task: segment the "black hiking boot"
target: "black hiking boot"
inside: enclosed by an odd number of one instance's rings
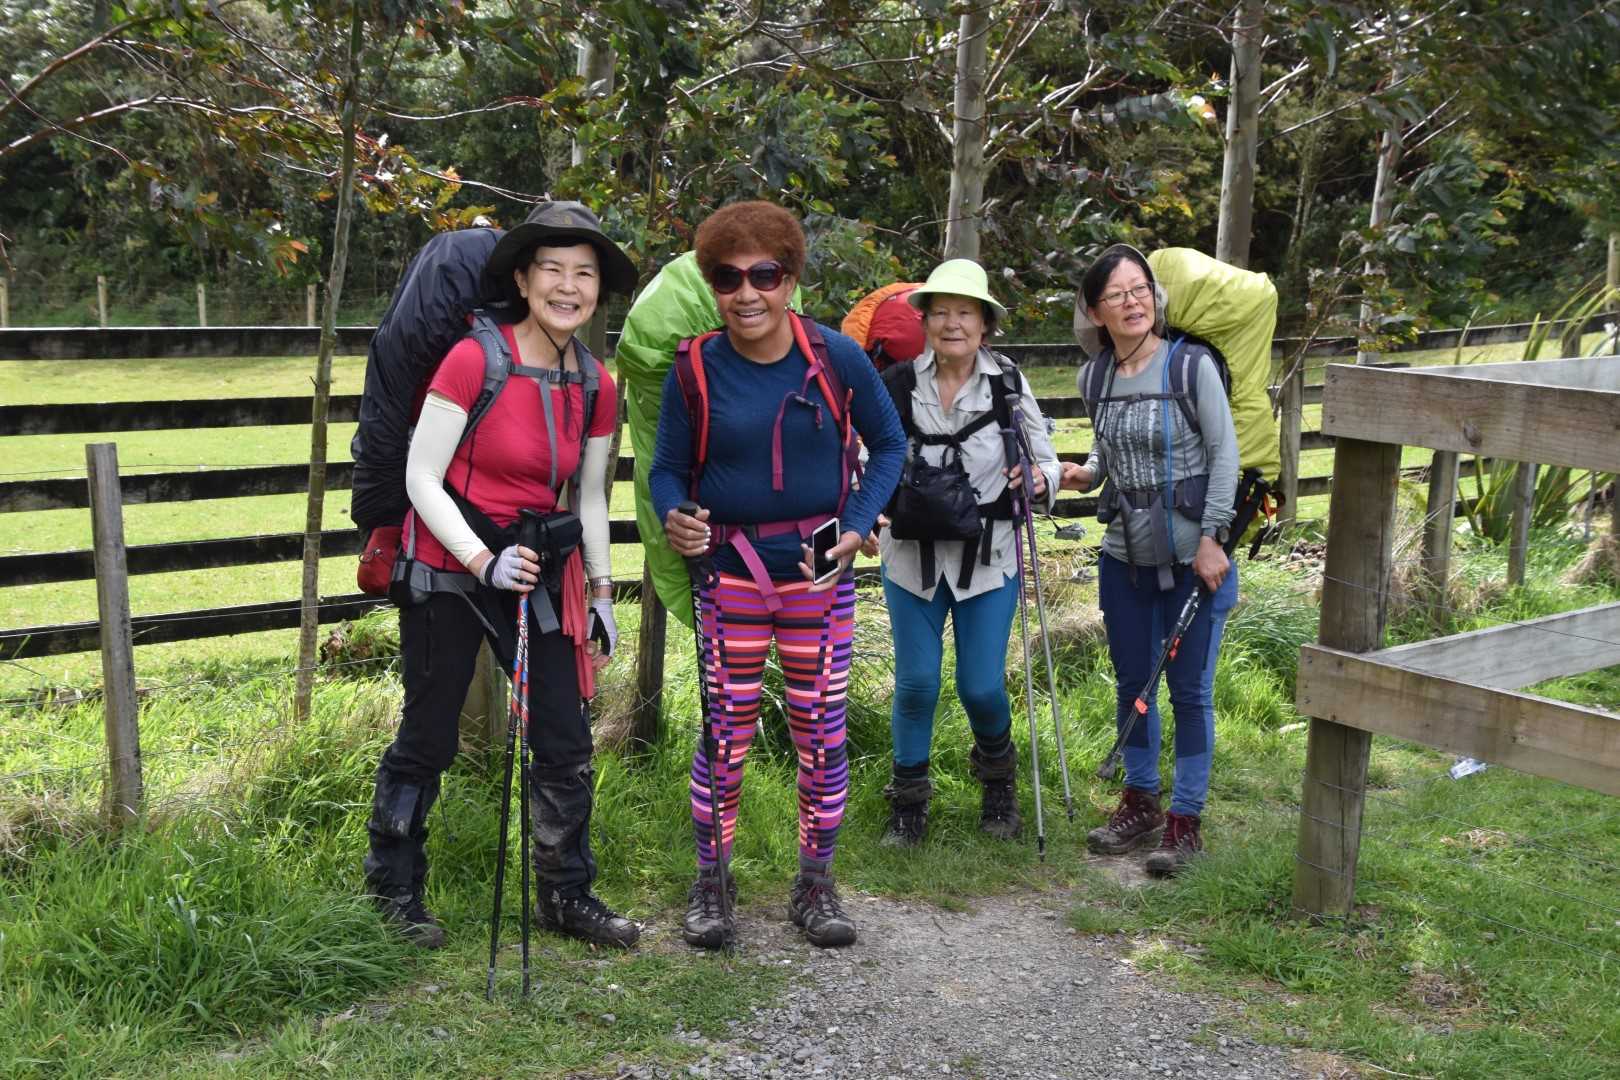
[[[1127,787],[1122,792],[1121,801],[1106,824],[1090,831],[1087,837],[1088,848],[1094,853],[1117,855],[1157,842],[1165,822],[1158,795],[1143,790]]]
[[[682,930],[683,938],[690,946],[707,949],[719,949],[727,946],[735,937],[736,886],[734,878],[727,878],[727,898],[730,903],[722,907],[720,884],[721,876],[718,865],[700,868],[698,876],[689,891],[689,904]]]
[[[1160,846],[1147,857],[1144,868],[1152,876],[1164,878],[1173,876],[1191,862],[1203,849],[1199,817],[1194,815],[1183,815],[1171,812],[1166,815],[1166,823]]]
[[[426,907],[421,894],[406,889],[393,896],[374,894],[372,900],[386,921],[413,945],[425,949],[436,949],[446,945],[446,935],[436,918]]]
[[[427,863],[425,848],[428,832],[424,824],[439,790],[439,780],[413,781],[380,767],[377,772],[372,814],[368,822],[369,850],[362,864],[368,892],[384,919],[412,943],[422,948],[435,949],[445,945],[445,933],[424,902]]]
[[[894,777],[882,792],[890,804],[890,816],[880,843],[885,846],[916,847],[925,839],[928,820],[928,808],[932,793],[932,785],[927,775],[919,778]]]
[[[982,792],[980,826],[981,831],[997,839],[1008,840],[1016,838],[1021,832],[1021,818],[1018,807],[1016,789],[1016,755],[1010,745],[1003,756],[993,758],[985,756],[976,745],[970,755],[972,772],[983,786]]]
[[[821,948],[832,948],[852,945],[857,939],[857,928],[842,908],[831,873],[801,868],[790,893],[789,910],[790,920],[804,931],[806,938],[811,944]]]
[[[640,928],[635,922],[616,913],[588,890],[565,896],[553,889],[542,893],[536,904],[534,915],[537,923],[543,929],[595,945],[629,948],[639,940]]]

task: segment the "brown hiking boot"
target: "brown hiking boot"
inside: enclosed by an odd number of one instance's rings
[[[1160,846],[1149,855],[1145,863],[1145,871],[1155,877],[1170,877],[1175,875],[1203,850],[1200,827],[1201,819],[1197,816],[1169,812],[1166,819],[1166,824]]]
[[[1127,787],[1123,791],[1120,803],[1106,824],[1090,831],[1087,837],[1088,849],[1094,853],[1115,855],[1126,853],[1136,848],[1154,843],[1159,839],[1159,830],[1164,826],[1165,818],[1157,795],[1138,789]]]
[[[891,806],[890,817],[880,842],[884,846],[915,847],[922,843],[927,831],[929,802],[933,791],[931,781],[926,776],[919,778],[894,778],[882,791]]]
[[[1016,757],[1011,746],[998,758],[986,757],[976,745],[970,755],[972,773],[983,785],[981,803],[980,830],[996,839],[1009,840],[1016,838],[1022,829],[1016,791]]]

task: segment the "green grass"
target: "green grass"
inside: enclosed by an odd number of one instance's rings
[[[397,675],[361,665],[331,671],[318,683],[314,721],[288,727],[286,660],[175,663],[149,674],[176,686],[145,699],[141,729],[150,807],[146,831],[112,846],[90,824],[100,791],[101,717],[97,706],[7,710],[0,771],[0,1074],[11,1076],[296,1076],[339,1067],[357,1076],[527,1074],[556,1077],[625,1060],[686,1061],[677,1030],[711,1030],[789,988],[779,967],[688,954],[672,938],[692,862],[685,782],[696,702],[685,636],[674,631],[666,661],[666,737],[643,758],[599,753],[594,831],[604,896],[657,927],[641,950],[622,957],[537,938],[537,1002],[515,1001],[515,954],[504,953],[496,1003],[482,1001],[486,920],[494,863],[498,762],[476,751],[457,760],[432,823],[430,899],[449,927],[452,947],[427,957],[404,955],[356,898],[371,772],[399,709]],[[1443,777],[1449,759],[1412,745],[1375,739],[1356,919],[1312,928],[1288,918],[1303,732],[1289,730],[1296,648],[1316,632],[1311,583],[1278,563],[1249,564],[1216,678],[1219,732],[1207,820],[1210,856],[1177,883],[1127,889],[1083,860],[1084,831],[1103,820],[1116,792],[1090,775],[1111,736],[1112,682],[1094,608],[1096,587],[1068,582],[1074,547],[1045,563],[1077,821],[1063,818],[1055,742],[1038,699],[1049,858],[1039,863],[1031,841],[1001,846],[978,835],[966,722],[954,699],[942,702],[933,760],[939,789],[928,844],[914,853],[879,847],[888,765],[888,632],[874,592],[864,595],[850,708],[852,786],[839,857],[840,880],[854,889],[957,906],[1013,888],[1076,888],[1073,926],[1117,938],[1134,959],[1176,983],[1245,1001],[1247,1022],[1259,1036],[1412,1075],[1598,1077],[1619,1070],[1620,815],[1611,799],[1495,768],[1457,783]],[[795,772],[774,671],[767,683],[765,727],[751,760],[735,864],[745,908],[776,910],[795,863]],[[1500,551],[1462,550],[1463,595],[1495,597],[1456,613],[1446,631],[1614,598],[1614,591],[1557,584],[1579,545],[1538,534],[1529,587],[1504,594]],[[1620,672],[1609,670],[1539,692],[1620,707]],[[597,716],[616,726],[631,696],[627,665],[607,678]],[[1008,659],[1020,753],[1027,731],[1017,648]],[[383,656],[393,649],[386,615],[361,628]],[[1396,612],[1394,637],[1433,632],[1416,617]],[[620,622],[633,634],[636,610],[623,607]]]

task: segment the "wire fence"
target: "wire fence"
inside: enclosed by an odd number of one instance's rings
[[[15,280],[0,284],[1,315],[7,328],[199,326],[318,326],[325,294],[315,285],[244,283],[201,280],[188,286],[159,287],[137,280],[88,280],[74,285],[37,285]],[[343,289],[340,323],[372,325],[380,319],[391,297],[392,285],[380,287],[352,284]]]

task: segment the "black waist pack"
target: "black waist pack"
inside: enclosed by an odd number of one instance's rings
[[[979,539],[983,529],[976,493],[960,460],[960,452],[951,447],[938,467],[922,459],[919,447],[914,447],[905,464],[890,507],[891,535],[898,540],[969,541]]]
[[[568,556],[582,541],[583,527],[577,515],[563,510],[544,514],[524,509],[513,524],[502,528],[463,500],[459,500],[464,517],[487,548],[496,554],[516,542],[535,551],[541,566],[541,584],[547,591],[556,592],[561,589],[562,569]],[[412,552],[401,552],[393,563],[387,590],[388,599],[401,608],[423,604],[433,592],[469,592],[482,583],[470,573],[435,569],[415,559]]]

